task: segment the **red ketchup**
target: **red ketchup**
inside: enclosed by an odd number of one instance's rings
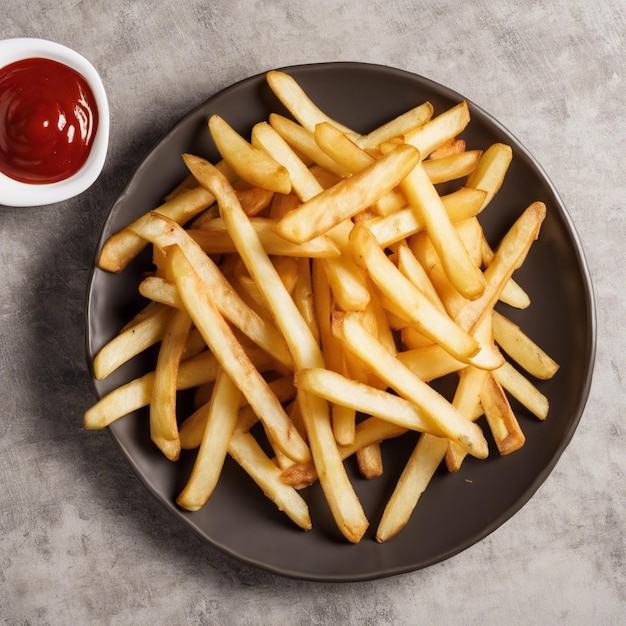
[[[88,158],[98,124],[98,111],[93,94],[85,78],[73,69],[59,62],[42,58],[31,58],[12,63],[0,69],[0,173],[21,182],[35,184],[53,183],[69,178],[78,171]]]

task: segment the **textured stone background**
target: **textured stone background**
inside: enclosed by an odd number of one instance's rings
[[[0,209],[0,621],[9,624],[394,624],[433,623],[482,624],[622,624],[626,607],[625,522],[624,329],[624,206],[626,187],[624,136],[626,3],[622,0],[564,0],[511,3],[500,0],[371,0],[367,2],[249,2],[233,0],[162,3],[124,0],[4,0],[0,24],[0,38],[27,36],[49,38],[78,49],[100,69],[110,97],[112,130],[109,156],[103,175],[91,190],[78,199],[41,209]],[[83,303],[92,255],[105,213],[129,174],[151,146],[179,117],[210,95],[236,81],[271,68],[293,64],[337,60],[375,62],[414,71],[449,86],[492,113],[522,141],[544,167],[563,198],[583,242],[596,292],[598,321],[597,368],[587,409],[576,435],[547,482],[514,518],[480,543],[448,561],[422,571],[374,582],[328,585],[282,579],[231,560],[200,542],[147,494],[106,433],[85,433],[81,414],[94,399],[84,360]]]

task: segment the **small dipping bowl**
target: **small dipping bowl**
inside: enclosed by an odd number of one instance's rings
[[[56,182],[40,183],[22,182],[0,172],[0,204],[15,207],[30,207],[50,204],[63,201],[78,195],[90,187],[96,180],[102,171],[107,153],[109,136],[109,110],[107,97],[101,78],[91,63],[76,51],[55,42],[34,38],[15,38],[0,41],[0,71],[13,63],[30,59],[48,59],[62,64],[74,70],[84,78],[92,92],[97,110],[98,120],[97,128],[87,157],[80,169],[68,177]]]

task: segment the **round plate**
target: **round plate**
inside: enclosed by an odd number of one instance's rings
[[[441,468],[420,500],[407,526],[397,537],[382,545],[373,539],[383,508],[416,440],[409,436],[383,444],[384,475],[368,482],[359,476],[352,458],[345,463],[372,526],[358,545],[351,545],[340,536],[317,484],[303,491],[312,511],[313,531],[301,531],[269,501],[236,464],[228,459],[216,491],[202,511],[191,513],[180,510],[174,503],[192,468],[194,453],[184,453],[179,463],[168,462],[149,440],[146,411],[139,411],[112,423],[109,431],[146,487],[176,516],[210,544],[241,561],[290,577],[328,581],[365,580],[416,570],[448,558],[482,539],[515,514],[548,476],[570,440],[581,417],[590,387],[595,350],[595,318],[591,285],[581,247],[565,208],[543,170],[512,135],[485,112],[470,103],[472,120],[464,135],[468,148],[485,148],[495,142],[505,142],[513,147],[513,161],[501,191],[480,217],[486,234],[493,246],[532,200],[544,201],[549,209],[538,240],[515,278],[529,293],[532,303],[526,311],[504,310],[561,365],[553,380],[537,383],[550,400],[550,413],[545,423],[536,419],[516,403],[512,403],[527,439],[523,449],[501,458],[490,441],[490,458],[483,461],[468,457],[459,472],[451,475]],[[189,151],[213,160],[218,158],[207,128],[207,117],[217,112],[247,137],[254,123],[266,119],[272,110],[285,113],[260,75],[232,85],[189,113],[157,144],[131,178],[111,208],[95,255],[108,237],[154,206],[187,174],[179,155]],[[462,96],[418,75],[382,66],[356,63],[335,63],[286,67],[323,111],[358,131],[365,132],[427,99],[432,102],[436,114],[463,100]],[[118,276],[93,268],[87,299],[87,354],[90,364],[96,352],[143,305],[136,292],[141,272],[150,267],[150,258],[143,255]],[[98,396],[154,367],[154,353],[140,355],[103,381],[93,381]]]

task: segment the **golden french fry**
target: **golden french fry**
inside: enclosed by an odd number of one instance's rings
[[[344,178],[350,176],[350,171],[343,167],[335,161],[319,147],[315,139],[313,130],[309,130],[294,121],[276,113],[272,113],[269,118],[269,123],[293,150],[318,166],[323,173],[330,173],[333,177],[332,184],[336,183],[338,178]]]
[[[221,368],[217,376],[211,401],[206,409],[206,417],[204,430],[198,453],[190,476],[184,488],[176,500],[177,504],[186,510],[195,511],[204,506],[211,496],[217,484],[228,451],[229,443],[233,434],[237,421],[242,394],[238,388]]]
[[[340,130],[335,126],[327,122],[322,122],[317,124],[314,130],[314,136],[317,143],[320,147],[327,154],[336,162],[345,168],[351,174],[355,174],[372,165],[377,160],[358,145],[345,133]]]
[[[466,298],[474,299],[481,295],[485,289],[485,281],[481,270],[472,261],[449,217],[438,193],[429,178],[423,166],[419,163],[402,181],[400,185],[410,205],[424,221],[427,233],[434,247],[437,252],[447,275],[454,287]]]
[[[479,149],[470,151],[465,151],[447,156],[435,158],[430,158],[422,162],[424,170],[432,184],[438,184],[450,181],[467,176],[476,168],[482,153]]]
[[[384,472],[382,457],[380,446],[378,442],[359,449],[356,453],[357,464],[361,475],[365,478],[370,480],[379,477]]]
[[[156,307],[151,307],[149,314],[123,330],[99,350],[93,361],[94,374],[96,378],[100,380],[105,378],[118,367],[146,349],[160,341],[170,318],[171,311],[168,307],[160,305]]]
[[[319,259],[319,263],[325,272],[333,294],[338,306],[343,310],[364,310],[370,302],[371,295],[363,276],[351,256],[343,254],[339,257]]]
[[[501,455],[509,454],[519,449],[525,443],[525,437],[503,389],[491,373],[486,379],[481,392],[481,404],[498,450]]]
[[[487,286],[481,297],[466,304],[455,318],[458,324],[462,327],[469,330],[476,327],[484,315],[494,307],[504,286],[515,270],[521,266],[533,242],[537,239],[541,226],[546,214],[546,205],[541,202],[534,202],[523,212],[500,242],[493,261],[486,269],[484,273]]]
[[[514,279],[510,278],[503,287],[499,300],[515,308],[524,309],[530,305],[530,299],[528,295]],[[490,265],[495,255],[489,244],[483,234],[482,241],[482,263],[486,267]]]
[[[266,74],[267,83],[278,98],[300,124],[312,132],[317,124],[321,122],[328,122],[357,139],[359,135],[347,127],[331,118],[317,107],[293,77],[282,71],[271,71]]]
[[[429,382],[450,374],[464,369],[467,365],[452,356],[448,353],[440,346],[436,344],[431,344],[423,346],[404,350],[397,354],[398,360],[411,370],[415,375],[425,382]]]
[[[484,413],[480,401],[483,387],[489,375],[489,371],[470,366],[459,372],[459,379],[452,404],[467,418],[474,421]],[[449,472],[455,472],[459,470],[465,457],[468,453],[454,442],[450,442],[445,456],[446,466]]]
[[[481,207],[481,211],[488,205],[503,183],[504,178],[512,159],[512,150],[510,146],[500,143],[496,143],[487,148],[482,155],[477,165],[466,181],[465,186],[467,187],[480,189],[486,191],[487,195]]]
[[[440,114],[434,117],[424,124],[404,134],[404,139],[405,143],[412,145],[418,149],[423,160],[434,151],[450,140],[458,136],[465,128],[470,120],[469,106],[465,100]]]
[[[180,453],[180,441],[178,431],[176,412],[177,388],[177,381],[178,371],[191,326],[191,319],[185,310],[176,310],[172,314],[162,339],[157,360],[153,387],[150,402],[150,435],[153,442],[169,460],[178,460]]]
[[[219,115],[215,114],[209,118],[209,129],[213,140],[224,161],[230,165],[237,174],[251,185],[275,192],[287,194],[291,191],[291,182],[288,171],[274,159],[265,152],[254,147],[239,134]]]
[[[443,430],[426,417],[420,409],[413,403],[392,393],[346,377],[339,373],[323,368],[303,369],[295,374],[294,381],[296,387],[325,398],[329,401],[384,420],[403,428],[420,432],[426,432],[444,437]],[[459,445],[463,444],[459,439]]]
[[[361,137],[356,140],[359,146],[365,149],[377,148],[382,143],[404,135],[409,132],[421,126],[430,120],[434,112],[434,106],[429,102],[425,102],[399,115]]]
[[[494,338],[499,345],[510,357],[530,374],[535,377],[544,380],[552,378],[559,369],[559,365],[539,346],[525,334],[519,326],[497,311],[494,311],[493,326]]]
[[[391,497],[388,501],[376,531],[376,540],[380,543],[386,542],[398,534],[407,523],[421,495],[425,490],[444,457],[448,444],[448,440],[428,435],[422,435],[405,466]]]
[[[453,137],[429,154],[429,159],[435,160],[463,153],[466,149],[466,143],[464,140]]]
[[[292,292],[292,296],[297,308],[308,325],[316,341],[319,343],[320,332],[315,312],[313,296],[311,266],[309,259],[299,258],[297,261],[297,279]]]
[[[368,207],[396,186],[419,160],[419,155],[412,147],[399,146],[365,169],[305,202],[282,218],[277,225],[278,233],[291,241],[303,242],[326,232],[338,224]]]
[[[406,244],[402,244],[397,247],[398,264],[398,268],[403,275],[415,285],[431,302],[436,307],[442,311],[446,310],[428,275],[411,250]]]
[[[166,305],[173,308],[180,309],[184,307],[174,284],[166,279],[156,276],[148,276],[139,283],[139,293],[146,298],[160,304]]]
[[[549,402],[546,396],[537,389],[527,378],[508,362],[505,362],[502,366],[492,372],[493,378],[508,392],[540,420],[545,420],[548,414],[549,406]]]
[[[114,389],[106,394],[84,413],[84,424],[86,429],[93,430],[104,428],[114,421],[136,410],[149,405],[154,383],[154,372],[150,372],[142,376]],[[214,356],[207,350],[182,363],[179,369],[177,379],[177,389],[189,389],[214,380],[217,373],[217,362]]]

